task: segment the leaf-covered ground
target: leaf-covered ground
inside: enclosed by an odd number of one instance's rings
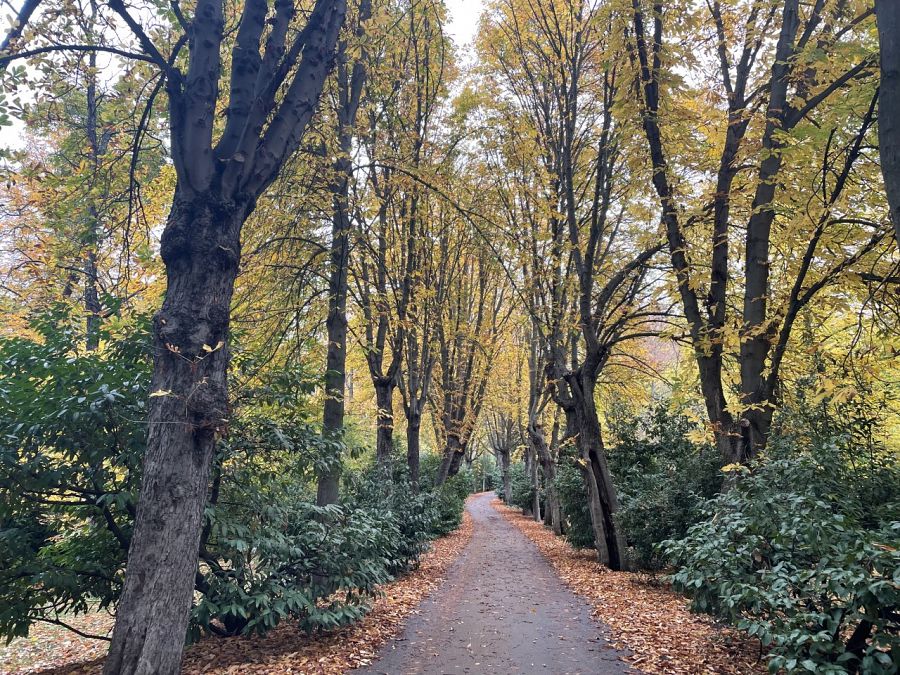
[[[611,571],[598,564],[591,551],[578,551],[544,526],[498,500],[493,500],[494,507],[533,541],[561,578],[575,593],[584,597],[593,605],[595,618],[611,627],[614,647],[631,652],[625,659],[642,672],[670,675],[740,675],[767,672],[764,661],[760,660],[760,643],[738,632],[719,625],[709,617],[691,613],[687,601],[669,588],[660,579],[641,574]]]
[[[202,673],[329,675],[341,673],[371,663],[379,647],[402,630],[405,620],[431,591],[442,583],[444,573],[469,541],[472,531],[471,517],[466,512],[461,528],[434,542],[431,549],[422,557],[419,567],[409,574],[383,587],[383,596],[376,600],[370,613],[361,621],[347,628],[311,637],[305,635],[292,625],[283,625],[263,638],[208,638],[190,647],[186,652],[182,672],[186,675]],[[107,642],[84,639],[60,627],[41,625],[35,627],[29,637],[16,640],[6,647],[0,647],[0,674],[85,675],[100,672]],[[104,635],[112,628],[112,618],[105,614],[93,614],[75,619],[71,624],[82,630]]]

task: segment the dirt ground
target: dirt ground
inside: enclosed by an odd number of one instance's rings
[[[420,607],[418,613],[409,620],[402,636],[384,646],[376,663],[353,673],[365,675],[406,675],[420,673],[435,675],[465,673],[575,675],[603,675],[633,672],[619,658],[622,654],[609,645],[605,628],[592,620],[590,606],[565,586],[532,542],[491,507],[492,494],[483,494],[469,501],[468,509],[474,521],[474,531],[470,543],[448,571],[446,580]]]

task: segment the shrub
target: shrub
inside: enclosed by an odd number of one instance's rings
[[[102,349],[86,354],[80,342],[83,328],[60,306],[39,317],[32,326],[37,338],[0,338],[0,562],[0,635],[10,637],[26,635],[33,621],[57,621],[62,614],[75,614],[113,606],[120,595],[146,433],[143,423],[149,379],[148,323],[144,317],[121,329],[109,321],[102,331]]]
[[[299,367],[280,368],[261,383],[247,374],[241,396],[234,400],[229,436],[218,445],[201,542],[197,601],[192,611],[191,636],[207,631],[220,634],[264,633],[282,621],[295,619],[304,630],[335,627],[364,614],[378,585],[415,565],[429,540],[458,526],[470,479],[452,480],[437,493],[413,494],[403,477],[385,481],[370,475],[350,477],[344,503],[322,509],[315,507],[314,483],[316,471],[331,466],[344,449],[341,439],[323,437],[309,421],[305,403],[314,383]],[[37,338],[0,339],[0,551],[0,636],[24,636],[35,621],[58,621],[62,616],[115,607],[122,587],[144,443],[150,360],[146,317],[123,325],[106,322],[99,351],[85,354],[81,348],[82,328],[63,310],[56,310],[36,322]],[[251,355],[238,351],[233,366],[256,372]]]
[[[590,548],[594,546],[593,532],[586,488],[582,471],[572,461],[563,461],[558,467],[555,482],[564,521],[564,530],[566,539],[576,548]]]
[[[618,442],[609,453],[610,467],[618,493],[620,508],[617,516],[626,537],[633,563],[644,569],[659,569],[664,563],[656,547],[661,541],[685,537],[689,527],[703,519],[705,503],[718,492],[722,484],[721,462],[717,451],[712,447],[692,443],[689,439],[691,433],[697,430],[697,425],[681,414],[671,412],[665,403],[658,403],[645,416],[618,418],[612,426]]]
[[[439,536],[447,534],[461,525],[465,500],[471,492],[471,482],[469,474],[462,471],[455,476],[448,478],[444,484],[435,490],[434,495],[436,512],[436,516],[432,530],[434,535]]]
[[[533,506],[534,494],[534,490],[531,479],[526,470],[526,465],[522,462],[517,462],[510,465],[510,486],[511,492],[509,504],[520,508],[527,512],[531,512]]]
[[[721,615],[760,639],[770,651],[770,671],[831,673],[860,672],[877,674],[895,673],[900,665],[900,529],[900,471],[895,458],[866,454],[850,456],[835,442],[817,442],[809,451],[797,452],[788,441],[773,443],[772,454],[709,505],[706,520],[690,529],[685,539],[666,542],[664,549],[678,568],[673,578],[676,587],[691,596],[694,609]]]

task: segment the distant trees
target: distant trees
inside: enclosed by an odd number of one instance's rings
[[[518,258],[519,299],[523,300],[532,325],[531,381],[543,385],[566,416],[565,442],[576,444],[584,472],[599,561],[617,570],[625,567],[624,541],[616,523],[617,500],[607,464],[594,391],[601,372],[616,357],[622,343],[654,333],[650,325],[664,314],[656,308],[647,274],[650,261],[660,248],[653,237],[641,237],[639,223],[625,205],[637,193],[624,157],[627,150],[613,108],[617,101],[622,54],[610,40],[610,14],[601,4],[578,2],[523,4],[511,1],[494,4],[482,47],[492,87],[501,93],[494,106],[501,139],[485,142],[495,164],[496,187],[507,233]],[[543,405],[538,388],[531,386],[528,426],[529,440],[550,481],[554,474],[546,435],[538,418]]]

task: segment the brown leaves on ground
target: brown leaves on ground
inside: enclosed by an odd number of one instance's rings
[[[688,601],[658,580],[644,574],[611,571],[599,564],[592,551],[578,551],[540,523],[505,505],[499,499],[492,502],[493,506],[535,544],[563,581],[577,594],[587,599],[593,605],[595,618],[611,628],[613,646],[632,652],[627,660],[642,672],[672,675],[727,674],[731,675],[767,672],[764,661],[760,660],[760,642],[719,624],[709,617],[690,612]]]
[[[108,648],[108,642],[101,639],[85,638],[61,626],[44,623],[36,623],[31,627],[28,637],[15,639],[8,645],[0,645],[0,673],[54,673],[62,664],[95,662],[104,656]],[[105,612],[97,612],[72,618],[66,622],[76,629],[87,634],[105,636],[111,632],[114,618]]]
[[[425,597],[443,581],[443,575],[468,542],[472,533],[472,518],[465,512],[461,527],[454,532],[433,542],[431,549],[421,558],[419,567],[405,576],[381,588],[383,595],[374,602],[372,609],[361,621],[339,630],[308,636],[298,630],[295,624],[286,622],[264,637],[207,638],[186,649],[182,670],[185,675],[202,673],[255,674],[335,675],[372,663],[381,644],[401,633],[405,620]],[[0,673],[55,675],[85,675],[99,673],[108,643],[96,640],[84,640],[61,628],[34,629],[32,637],[17,640],[0,653]],[[106,627],[111,627],[112,619],[103,614]]]

